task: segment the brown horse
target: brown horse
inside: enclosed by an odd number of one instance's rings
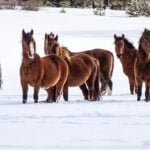
[[[50,88],[56,85],[55,91],[54,92],[54,96],[55,94],[53,101],[56,101],[62,92],[63,88],[68,76],[68,66],[66,62],[61,58],[59,56],[53,55],[44,57],[40,57],[36,52],[36,46],[35,41],[33,37],[33,30],[30,31],[32,32],[26,33],[23,29],[22,32],[22,53],[23,57],[21,66],[20,67],[20,75],[21,83],[23,94],[23,103],[26,103],[27,101],[28,85],[34,87],[34,102],[37,103],[38,101],[38,95],[40,87],[45,88],[48,94],[47,101],[48,102],[50,102],[51,98]]]
[[[118,36],[115,34],[114,33],[115,47],[115,51],[117,56],[120,60],[122,64],[123,70],[123,71],[127,76],[129,81],[130,89],[130,93],[133,94],[135,93],[133,92],[137,92],[137,88],[135,80],[134,66],[137,55],[137,51],[131,42],[130,43],[123,33],[122,36]]]
[[[53,39],[48,40],[47,43],[46,55],[53,54],[55,54],[61,56],[67,63],[69,67],[69,73],[68,78],[64,87],[64,98],[67,102],[68,98],[68,87],[72,87],[79,86],[83,93],[85,99],[90,100],[99,100],[99,62],[95,59],[86,54],[79,54],[74,56],[70,56],[70,54],[65,50],[60,47],[58,42],[56,41],[58,40],[51,38]],[[88,89],[86,87],[87,85]]]
[[[114,57],[112,53],[110,51],[101,49],[95,49],[79,52],[73,52],[69,51],[69,49],[65,47],[60,47],[63,49],[67,51],[68,51],[69,55],[72,56],[77,55],[83,53],[83,54],[87,54],[92,57],[98,60],[99,62],[99,67],[100,77],[99,77],[101,81],[101,95],[104,95],[107,91],[106,92],[107,87],[108,87],[110,91],[109,90],[109,95],[111,94],[113,83],[111,80],[112,75],[114,66]],[[48,46],[46,45],[49,45],[49,47],[54,40],[58,41],[56,40],[58,40],[58,35],[55,36],[52,32],[49,34],[45,34],[44,48],[45,54],[47,54],[49,53],[47,48]]]
[[[137,100],[140,101],[142,93],[142,85],[144,81],[146,87],[145,94],[145,99],[146,101],[150,101],[150,31],[146,29],[145,29],[139,41],[139,45],[138,54],[135,64],[135,72],[136,80],[138,88],[137,96]]]

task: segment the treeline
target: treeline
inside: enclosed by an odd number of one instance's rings
[[[126,10],[127,14],[129,14],[129,16],[150,16],[150,0],[0,0],[0,9],[15,9],[15,6],[22,6],[22,9],[29,10],[38,10],[38,7],[44,6],[57,7],[61,7],[63,8],[63,12],[65,11],[64,9],[65,7],[82,8],[91,8],[95,9],[96,8],[95,14],[103,15],[103,9],[105,9],[107,7],[111,8],[109,9],[122,10]]]
[[[115,9],[121,9],[126,7],[128,2],[131,0],[43,0],[43,4],[46,5],[48,5],[58,7],[62,7],[60,6],[65,5],[69,7],[73,7],[75,8],[82,7],[80,8],[89,7],[93,7],[95,4],[95,7],[101,3],[103,5],[108,6]]]
[[[0,3],[12,3],[10,4],[14,3],[18,5],[20,5],[26,3],[33,4],[39,6],[43,6],[60,7],[64,6],[67,7],[82,8],[87,7],[91,7],[95,6],[96,8],[96,6],[101,4],[107,6],[108,6],[115,9],[121,9],[126,7],[128,2],[132,0],[0,0]]]

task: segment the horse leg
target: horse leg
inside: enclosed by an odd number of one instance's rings
[[[97,71],[93,71],[91,75],[87,81],[88,82],[86,82],[89,89],[89,99],[92,100],[97,100],[95,99],[94,98],[94,89],[95,91],[94,86],[96,78],[96,75]]]
[[[100,100],[100,94],[101,96],[99,84],[100,82],[100,71],[98,66],[100,65],[98,63],[96,77],[95,76],[94,90],[94,99],[96,100]]]
[[[108,95],[111,95],[112,93],[112,89],[113,83],[110,78],[107,78],[105,81],[106,87],[104,88],[108,89],[106,88],[108,85],[109,90]],[[102,87],[101,90],[102,91],[103,91]],[[102,86],[103,86],[103,85],[102,84]]]
[[[101,83],[101,88],[100,92],[101,90],[101,95],[105,95],[107,91],[107,84],[106,83],[102,78]]]
[[[26,82],[21,80],[21,84],[23,93],[23,103],[25,104],[27,102],[27,98],[28,88],[28,83],[26,83]]]
[[[140,101],[142,93],[142,86],[140,86],[142,85],[138,86],[137,95],[137,101]]]
[[[54,92],[54,87],[49,87],[51,88],[46,89],[48,96],[46,100],[46,102],[49,102],[47,103],[53,102],[54,96],[55,92],[54,94],[55,90]]]
[[[147,103],[150,99],[150,83],[148,82],[146,83],[145,96],[145,100]]]
[[[68,87],[69,86],[65,85],[63,91],[63,97],[65,101],[68,101]]]
[[[148,102],[149,100],[149,86],[146,86],[145,95],[145,101]]]
[[[140,101],[142,93],[142,81],[138,78],[136,76],[135,80],[136,78],[137,88],[137,101]]]
[[[34,99],[34,103],[38,103],[38,95],[40,87],[38,83],[37,85],[35,85],[34,89],[34,93],[33,97]]]
[[[137,84],[134,78],[134,91],[137,95],[137,89],[138,91],[137,87]]]
[[[52,102],[56,102],[57,98],[57,85],[55,85],[52,89],[51,93],[52,91]]]
[[[85,100],[88,100],[88,90],[86,86],[86,84],[83,84],[78,87],[81,89],[81,90]]]
[[[54,97],[54,101],[55,103],[58,99],[58,97],[60,97],[64,89],[64,83],[65,83],[62,78],[61,80],[59,80],[56,86],[55,90],[54,94],[55,93]],[[67,98],[64,100],[67,101]]]
[[[134,92],[134,80],[133,79],[128,77],[130,88],[130,92],[133,96]]]
[[[63,92],[65,84],[68,84],[66,83],[68,76],[68,67],[67,63],[63,60],[62,63],[60,63],[61,68],[60,66],[61,70],[61,76],[58,82],[57,83],[56,87],[55,96],[56,100],[57,100],[59,96],[60,99],[60,97]]]

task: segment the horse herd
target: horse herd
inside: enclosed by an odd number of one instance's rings
[[[34,87],[34,93],[33,97],[36,104],[38,101],[38,94],[40,88],[44,88],[47,92],[47,98],[45,102],[57,102],[62,94],[65,101],[68,101],[68,88],[78,86],[81,90],[85,100],[93,101],[100,100],[102,95],[106,94],[108,87],[109,91],[109,94],[111,94],[113,83],[111,79],[114,67],[114,57],[111,51],[100,49],[95,49],[79,52],[71,52],[67,47],[63,47],[59,45],[58,39],[58,35],[54,35],[53,33],[45,34],[44,45],[44,49],[45,57],[40,57],[36,52],[36,43],[33,36],[34,31],[25,32],[23,28],[22,33],[22,62],[20,68],[20,76],[21,84],[23,95],[23,103],[27,103],[28,87],[29,85]],[[150,31],[147,29],[145,29],[139,41],[139,46],[138,50],[135,49],[132,43],[127,40],[124,34],[122,36],[118,36],[114,34],[115,51],[117,56],[120,60],[122,64],[124,73],[128,76],[131,94],[137,93],[137,98],[138,102],[141,98],[142,92],[142,84],[144,81],[146,86],[145,95],[145,101],[150,101],[150,49]]]

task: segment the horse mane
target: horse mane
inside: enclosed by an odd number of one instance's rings
[[[133,44],[134,43],[131,43],[128,39],[124,37],[124,38],[125,45],[126,43],[128,47],[132,49],[136,49]]]
[[[62,57],[68,62],[70,62],[70,55],[69,50],[65,49],[64,48],[63,46],[61,49]]]
[[[144,62],[148,62],[150,58],[150,57],[144,50],[141,44],[142,43],[139,43],[138,54],[139,59],[143,62],[144,60]],[[141,37],[139,41],[141,42]]]
[[[68,47],[64,46],[62,46],[62,48],[63,50],[68,52],[70,55],[71,52]]]
[[[139,40],[139,49],[138,47],[139,51],[141,49],[143,49],[141,45],[142,40],[144,32],[143,31],[142,35]]]

